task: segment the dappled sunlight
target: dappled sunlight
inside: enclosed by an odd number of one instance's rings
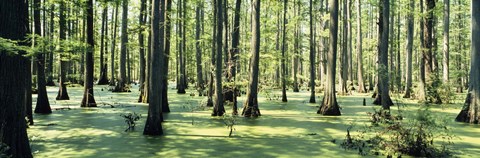
[[[163,124],[165,136],[151,137],[142,135],[148,108],[147,104],[137,103],[138,91],[134,90],[130,93],[112,93],[106,90],[107,86],[96,86],[95,92],[98,108],[79,108],[83,88],[69,86],[69,95],[74,99],[67,101],[54,101],[57,87],[48,87],[48,92],[54,112],[49,115],[34,115],[36,123],[28,129],[32,147],[36,157],[189,157],[340,157],[358,157],[357,151],[346,151],[338,146],[344,140],[347,127],[354,126],[353,134],[370,121],[366,113],[381,107],[372,105],[372,98],[364,94],[357,94],[350,96],[339,96],[338,101],[341,107],[342,116],[324,116],[316,114],[319,103],[314,104],[306,103],[309,96],[308,90],[297,93],[288,92],[290,102],[273,101],[267,100],[263,97],[259,97],[259,104],[262,116],[255,118],[246,118],[238,116],[232,137],[228,137],[229,131],[225,125],[222,117],[211,117],[212,109],[208,107],[200,108],[192,111],[190,107],[198,107],[200,101],[206,97],[190,96],[193,91],[189,91],[184,95],[177,95],[175,90],[169,89],[170,108],[172,112],[164,114],[165,121]],[[470,125],[452,121],[462,104],[450,104],[446,106],[432,105],[431,110],[435,112],[435,116],[447,120],[452,132],[460,138],[454,140],[454,147],[460,156],[472,156],[480,150],[480,139],[476,138],[480,130],[477,125]],[[134,112],[141,114],[142,118],[138,121],[135,130],[131,132],[123,132],[127,127],[123,119],[120,115]],[[405,99],[398,99],[407,120],[421,105]],[[242,96],[237,99],[240,113],[246,96]],[[396,113],[398,106],[392,106],[392,112]],[[232,107],[226,106],[226,113],[230,113]],[[364,98],[366,102],[366,106],[361,105]]]

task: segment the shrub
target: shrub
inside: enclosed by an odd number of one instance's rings
[[[141,114],[138,114],[134,112],[134,113],[121,114],[120,116],[122,116],[124,118],[125,122],[128,126],[128,127],[125,131],[125,132],[129,131],[133,131],[134,130],[136,125],[136,121],[140,120],[141,116]]]
[[[416,114],[412,116],[412,119],[404,121],[401,115],[391,115],[389,112],[381,110],[374,110],[374,113],[370,113],[371,119],[371,124],[360,130],[358,135],[350,136],[350,129],[347,130],[347,136],[345,140],[342,144],[342,147],[346,149],[353,149],[358,150],[360,155],[366,155],[370,153],[376,155],[383,153],[389,157],[396,155],[400,156],[404,154],[417,157],[446,157],[451,155],[449,148],[453,143],[451,141],[454,137],[446,125],[446,120],[438,120],[427,107],[418,110]],[[434,143],[438,141],[439,143]]]

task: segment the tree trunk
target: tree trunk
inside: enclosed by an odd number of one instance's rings
[[[186,64],[184,60],[184,53],[185,48],[183,47],[186,39],[184,38],[183,34],[185,34],[184,26],[185,15],[184,17],[185,13],[184,10],[186,9],[183,7],[183,3],[185,3],[185,0],[181,0],[178,2],[179,10],[179,16],[181,19],[179,23],[179,33],[180,41],[179,56],[178,61],[179,59],[179,63],[178,65],[180,68],[179,73],[180,71],[178,85],[177,89],[177,93],[179,94],[183,94],[187,93],[185,91],[186,86],[185,83],[185,76],[184,65]]]
[[[234,20],[232,36],[232,47],[230,51],[229,57],[230,61],[229,68],[229,72],[231,80],[233,79],[234,83],[236,80],[237,54],[239,53],[239,49],[238,47],[240,39],[240,18],[241,4],[242,0],[236,0],[234,14]],[[236,86],[233,90],[233,96],[232,96],[234,101],[232,109],[232,113],[233,115],[237,115],[238,114],[237,105],[237,99]]]
[[[213,94],[215,90],[215,88],[213,84],[214,80],[214,68],[213,68],[215,65],[215,58],[216,46],[215,48],[216,42],[216,32],[217,18],[217,14],[216,0],[214,0],[213,3],[213,15],[212,19],[213,19],[212,25],[213,23],[212,36],[212,41],[211,62],[211,66],[210,73],[209,86],[208,97],[207,106],[213,106]]]
[[[419,97],[417,97],[419,101],[425,101],[426,99],[425,84],[425,66],[423,58],[424,58],[423,54],[422,53],[421,58],[419,61],[419,67],[420,65],[419,74],[420,74],[419,78],[420,80],[418,88],[419,89],[418,96]],[[424,26],[425,21],[426,20],[422,19],[420,21],[420,32],[419,37],[420,35],[421,50],[423,53],[425,46],[424,34],[425,24]],[[420,8],[419,12],[422,13],[423,13],[424,9],[423,5],[424,1],[425,0],[420,0]]]
[[[162,96],[163,94],[162,100],[163,98],[162,105],[162,112],[166,113],[170,112],[170,110],[168,100],[168,71],[169,63],[170,49],[171,29],[171,19],[170,17],[172,13],[172,0],[167,0],[166,3],[165,22],[165,37],[166,35],[165,42],[165,48],[164,52],[165,56],[164,59],[163,70],[166,76],[163,79],[163,83]]]
[[[146,74],[146,68],[145,53],[145,49],[144,38],[145,40],[144,33],[144,29],[146,21],[146,17],[147,13],[146,8],[147,4],[146,0],[141,0],[140,12],[139,21],[141,28],[139,32],[138,39],[139,37],[139,48],[140,46],[139,52],[139,56],[140,76],[139,81],[140,85],[139,86],[140,94],[139,101],[137,102],[141,102],[144,94],[144,90],[146,79],[145,80]]]
[[[97,107],[94,97],[93,83],[94,81],[93,75],[94,73],[94,61],[93,57],[94,51],[94,43],[93,12],[93,0],[88,0],[86,5],[87,9],[86,8],[87,14],[87,43],[89,46],[89,48],[87,48],[86,57],[85,75],[84,88],[84,93],[81,105],[81,107]]]
[[[50,45],[48,57],[48,62],[47,73],[47,81],[46,85],[49,86],[55,86],[55,84],[53,80],[53,71],[54,49],[54,45]],[[54,20],[55,14],[54,16],[55,10],[55,6],[53,3],[50,7],[50,19],[49,36],[49,40],[53,41],[54,39]],[[46,16],[45,14],[44,16]]]
[[[379,35],[378,66],[378,93],[375,99],[374,104],[381,105],[384,110],[388,110],[393,103],[389,95],[389,86],[388,57],[388,53],[389,23],[389,17],[390,9],[389,0],[381,0],[381,5],[379,23]]]
[[[282,87],[282,102],[287,102],[286,87],[286,69],[285,62],[286,58],[285,54],[286,50],[286,28],[287,20],[286,16],[287,14],[287,10],[288,0],[284,0],[284,11],[283,18],[282,43],[282,48],[281,69]]]
[[[414,23],[414,16],[415,4],[414,0],[410,0],[409,5],[409,11],[407,19],[407,42],[406,46],[407,50],[406,61],[407,68],[406,69],[406,82],[405,93],[404,98],[409,98],[411,97],[412,89],[412,55],[413,43]]]
[[[293,65],[292,69],[293,75],[293,92],[299,92],[298,78],[297,77],[299,66],[299,55],[300,57],[299,48],[299,41],[300,35],[299,37],[300,32],[299,27],[299,22],[296,22],[294,26],[295,26],[294,37],[294,47],[292,59],[293,59]],[[294,1],[294,17],[296,17],[300,15],[300,8],[299,6],[297,7],[298,0],[294,0],[293,3]]]
[[[196,58],[196,62],[197,86],[196,86],[198,93],[199,96],[202,96],[205,88],[204,85],[202,70],[202,53],[200,37],[201,35],[201,25],[200,16],[201,10],[203,5],[201,1],[198,1],[197,4],[196,8],[196,12],[195,16],[196,18],[195,31],[195,40]]]
[[[389,58],[389,67],[388,66],[389,83],[388,85],[390,90],[393,91],[394,89],[394,85],[395,81],[394,81],[396,73],[395,75],[394,71],[395,72],[394,62],[395,54],[394,56],[395,40],[395,33],[394,28],[395,20],[395,16],[394,12],[395,8],[395,0],[391,0],[392,2],[392,11],[389,17],[390,18],[389,25],[389,45],[390,49],[388,50],[389,52],[389,57],[387,55],[387,58]]]
[[[435,0],[427,0],[427,4],[426,17],[424,17],[424,28],[423,32],[424,37],[423,54],[423,63],[425,66],[425,82],[427,86],[425,87],[426,89],[429,93],[426,97],[428,103],[432,103],[441,104],[442,102],[439,95],[437,90],[438,86],[435,85],[436,75],[437,75],[434,70],[433,63],[433,42],[434,18],[433,11],[435,7]]]
[[[104,59],[104,55],[105,51],[104,47],[106,47],[106,43],[104,42],[107,31],[107,24],[108,18],[107,14],[108,10],[108,5],[105,4],[102,15],[101,37],[100,48],[100,59],[99,70],[100,74],[99,78],[97,82],[98,85],[104,85],[108,84],[108,79],[107,74],[106,63],[103,62],[107,61]]]
[[[339,82],[340,88],[340,92],[339,90],[340,95],[346,95],[348,92],[347,86],[348,74],[348,58],[347,45],[348,41],[347,38],[348,34],[347,29],[348,29],[347,24],[347,0],[343,0],[343,13],[342,17],[343,21],[342,38],[342,46],[340,60],[341,65],[340,66],[340,84]]]
[[[309,11],[310,29],[310,47],[309,51],[310,51],[309,57],[310,63],[310,98],[309,103],[313,103],[317,102],[315,100],[315,52],[314,47],[315,43],[314,36],[314,29],[313,12],[312,14],[313,6],[313,0],[310,0],[309,5]]]
[[[110,71],[111,75],[110,80],[110,85],[115,86],[116,83],[115,78],[115,56],[116,44],[116,40],[118,21],[118,14],[119,2],[115,2],[115,9],[114,18],[113,28],[111,50],[111,60]]]
[[[444,35],[443,44],[443,80],[444,82],[448,82],[449,78],[449,28],[450,22],[449,18],[450,14],[450,0],[444,0],[444,12],[443,31],[443,37]]]
[[[163,83],[163,79],[167,76],[164,71],[164,69],[162,69],[165,55],[164,54],[164,25],[157,25],[159,24],[163,24],[165,20],[165,1],[161,0],[153,0],[152,7],[152,18],[151,27],[152,37],[151,44],[152,48],[151,59],[151,67],[149,70],[149,79],[150,96],[149,99],[149,106],[147,119],[143,133],[145,135],[163,135],[163,131],[161,123],[162,121],[162,105],[163,97],[162,93]],[[152,72],[156,72],[154,76]]]
[[[357,92],[362,93],[366,93],[367,91],[365,85],[365,83],[363,77],[364,70],[363,67],[363,57],[362,52],[363,54],[362,45],[362,34],[361,25],[362,27],[361,18],[361,5],[360,0],[357,0],[357,4],[356,2],[357,8],[357,65],[357,76],[358,88]]]
[[[44,56],[45,51],[40,53],[36,55],[37,74],[37,85],[38,93],[36,105],[34,113],[48,114],[52,113],[48,98],[46,89],[45,68],[45,60]],[[41,36],[40,14],[41,4],[40,0],[34,0],[34,13],[35,33],[37,36]],[[32,117],[29,120],[30,124],[33,125],[33,119],[32,115],[27,114],[27,117]],[[40,44],[39,41],[35,40],[35,44],[36,46]],[[46,46],[41,46],[43,51],[45,47]],[[46,37],[44,33],[43,37]]]
[[[346,86],[350,88],[349,90],[353,90],[355,89],[353,85],[353,70],[352,45],[352,12],[351,8],[352,4],[352,0],[346,0],[347,6],[346,10],[347,10],[347,33],[347,54],[348,58],[347,62],[348,66],[348,79],[350,82],[351,83]]]
[[[127,86],[126,85],[128,82],[126,66],[127,62],[127,51],[128,36],[127,32],[128,20],[128,6],[129,0],[123,0],[122,3],[122,16],[121,37],[121,48],[119,64],[120,69],[119,74],[119,78],[117,78],[117,82],[115,88],[112,92],[129,92],[129,90]]]
[[[330,13],[330,26],[329,30],[330,30],[329,48],[329,52],[327,55],[327,61],[326,59],[327,64],[326,89],[325,87],[324,97],[317,113],[318,114],[326,115],[337,116],[341,115],[338,103],[337,102],[335,88],[335,72],[336,66],[337,50],[338,28],[338,0],[330,0],[331,5],[329,9]]]
[[[57,94],[56,100],[69,100],[69,97],[67,92],[67,88],[65,83],[66,81],[67,65],[67,61],[64,60],[65,56],[62,54],[60,54],[60,78],[58,96]],[[60,2],[60,12],[59,10],[60,19],[59,17],[60,31],[59,29],[60,36],[59,36],[61,41],[66,39],[66,28],[65,9],[65,4],[64,2]],[[60,47],[60,52],[63,53],[64,48]]]
[[[252,28],[251,51],[252,54],[251,59],[251,63],[252,65],[250,71],[249,87],[246,100],[244,104],[242,115],[246,117],[257,117],[261,115],[259,108],[257,97],[258,87],[259,66],[259,62],[260,36],[260,0],[253,0],[252,3],[252,16],[253,20],[252,24]]]
[[[0,50],[0,110],[0,121],[2,125],[0,127],[0,142],[10,148],[4,153],[8,156],[24,158],[28,158],[32,157],[29,141],[27,134],[25,119],[25,107],[27,100],[27,89],[32,89],[28,85],[27,79],[31,72],[29,72],[30,60],[23,56],[26,52],[20,52],[17,54],[11,54],[14,52],[8,52],[5,50]],[[0,29],[0,37],[6,39],[18,41],[22,45],[26,46],[29,44],[21,41],[26,41],[25,37],[27,36],[28,28],[28,5],[26,1],[10,0],[4,0],[0,2]],[[19,79],[23,79],[24,80],[19,82]]]
[[[479,25],[480,21],[480,11],[476,8],[480,8],[480,1],[472,0],[472,31],[471,40],[472,44],[471,51],[471,57],[470,80],[469,91],[466,98],[465,104],[463,108],[458,115],[455,120],[459,122],[464,122],[478,124],[480,119],[480,70],[480,29]]]
[[[223,103],[222,78],[222,46],[223,16],[224,16],[222,12],[223,10],[222,0],[216,0],[216,19],[217,17],[216,26],[216,41],[215,39],[216,44],[215,65],[215,94],[213,111],[212,116],[222,116],[225,112],[224,106]]]

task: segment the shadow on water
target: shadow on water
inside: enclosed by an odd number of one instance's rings
[[[77,87],[69,88],[70,101],[55,101],[57,87],[48,87],[48,93],[53,109],[68,107],[72,110],[56,110],[50,115],[34,115],[37,124],[28,129],[32,147],[36,157],[202,157],[359,157],[355,151],[346,151],[339,147],[345,136],[346,128],[350,125],[364,125],[369,119],[365,113],[379,107],[371,104],[373,100],[367,95],[339,96],[338,101],[342,109],[342,116],[322,116],[315,113],[320,103],[312,104],[308,103],[309,92],[288,93],[289,103],[267,100],[260,94],[259,100],[262,116],[255,119],[238,117],[232,137],[228,137],[228,130],[224,124],[222,118],[211,117],[212,108],[208,108],[191,112],[186,106],[196,106],[204,97],[184,95],[177,95],[175,90],[169,89],[170,108],[172,112],[164,115],[165,121],[163,125],[165,136],[151,137],[142,135],[148,108],[146,104],[136,103],[139,94],[134,86],[132,93],[113,93],[106,91],[106,87],[99,86],[95,87],[95,98],[100,108],[79,108],[83,88]],[[462,139],[455,140],[455,148],[459,150],[460,156],[472,156],[480,151],[479,126],[453,122],[450,125],[454,133]],[[137,122],[136,130],[132,132],[124,132],[126,125],[123,118],[118,115],[132,112],[136,112],[142,114],[142,119]],[[456,116],[455,111],[460,110],[461,104],[443,110],[437,107],[432,108],[438,116],[451,120]],[[406,101],[403,110],[407,113],[414,113],[419,105]],[[240,113],[245,97],[238,97]],[[226,106],[227,113],[231,113],[231,107]],[[367,106],[361,105],[365,97]]]

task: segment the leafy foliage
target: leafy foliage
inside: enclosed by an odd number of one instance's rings
[[[136,123],[141,118],[141,114],[138,114],[134,112],[133,113],[121,114],[120,116],[124,118],[125,122],[128,126],[128,127],[125,131],[125,132],[129,131],[133,131],[135,129]]]
[[[235,129],[234,127],[237,123],[237,116],[235,115],[229,115],[225,114],[223,117],[224,124],[226,125],[227,129],[229,129],[229,137],[231,137],[233,133],[233,132]]]
[[[352,137],[349,132],[350,129],[347,130],[347,137],[342,145],[343,148],[348,149],[353,149],[358,150],[360,155],[366,155],[370,153],[376,155],[383,153],[389,156],[396,155],[400,156],[404,154],[419,157],[442,157],[451,156],[451,152],[449,150],[449,146],[453,144],[452,140],[455,136],[451,134],[450,130],[446,125],[446,121],[437,119],[428,108],[418,109],[417,113],[412,116],[413,119],[403,120],[401,114],[397,115],[392,115],[388,112],[383,110],[374,110],[374,113],[369,113],[371,125],[367,125],[363,129],[359,130],[359,134]]]

